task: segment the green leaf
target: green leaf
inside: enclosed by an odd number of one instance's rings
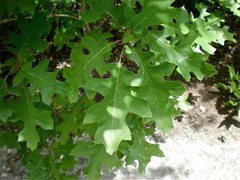
[[[239,7],[240,9],[240,4],[239,0],[237,3],[236,0],[219,0],[219,3],[223,6],[227,7],[228,8],[236,15],[240,17],[240,12]]]
[[[47,154],[43,155],[38,149],[36,151],[29,153],[26,159],[28,163],[25,165],[26,169],[26,173],[24,179],[32,179],[36,180],[47,179],[60,179],[61,175],[62,168],[61,171],[59,167],[58,168],[58,163],[55,162],[59,161],[59,160],[53,156],[49,155],[51,154]]]
[[[85,173],[88,177],[88,179],[97,179],[101,177],[100,171],[103,166],[104,166],[109,170],[107,171],[112,171],[113,166],[114,167],[118,167],[120,166],[120,162],[115,155],[109,155],[106,151],[103,145],[94,145],[93,143],[80,141],[76,144],[78,145],[72,150],[71,155],[78,157],[86,157],[90,159],[88,164],[86,168],[84,170],[84,175]]]
[[[56,80],[57,72],[47,72],[48,63],[50,63],[46,60],[42,60],[36,67],[32,68],[32,63],[28,62],[25,63],[15,77],[13,81],[13,85],[16,86],[21,83],[24,79],[28,79],[31,84],[31,91],[33,95],[34,94],[39,90],[42,96],[42,100],[45,104],[50,105],[51,103],[51,96],[57,93],[62,95],[66,93],[66,83]]]
[[[233,82],[236,78],[237,76],[237,74],[233,66],[234,65],[228,65],[228,69],[230,77],[230,78]]]
[[[55,163],[56,168],[61,169],[62,173],[60,176],[64,175],[62,174],[68,172],[69,172],[69,168],[74,168],[77,162],[77,159],[73,156],[70,154],[72,150],[75,146],[75,144],[73,144],[73,141],[69,141],[64,144],[59,143],[61,142],[56,141],[56,142],[52,144],[52,150],[54,150],[54,157],[59,160],[61,160],[57,163]]]
[[[6,80],[1,78],[0,79],[0,99],[1,99],[6,95],[8,94],[8,90]]]
[[[46,169],[46,156],[41,155],[40,153],[40,149],[36,149],[30,153],[25,155],[23,158],[22,162],[26,169],[27,169],[27,173],[25,175],[25,179],[32,179],[36,180],[47,179],[49,176],[48,172],[43,168],[43,164],[44,165]],[[47,163],[50,163],[51,159],[48,159]]]
[[[62,114],[61,116],[64,120],[61,124],[57,125],[56,130],[61,132],[61,136],[59,138],[60,142],[62,143],[60,144],[64,144],[68,141],[70,133],[72,133],[76,134],[78,130],[80,125],[75,121],[74,122],[73,113],[72,115],[70,111],[69,113]]]
[[[64,111],[60,113],[60,117],[61,117],[63,122],[62,122],[59,124],[57,124],[56,130],[61,132],[61,134],[59,138],[61,144],[62,144],[66,143],[69,138],[69,134],[72,133],[78,134],[77,133],[78,130],[82,124],[82,122],[84,115],[83,109],[84,107],[88,103],[84,101],[86,100],[82,98],[78,98],[80,99],[75,103],[70,105],[72,106],[68,107],[67,106],[67,110],[61,110]]]
[[[197,77],[197,78],[201,80],[205,75],[202,70],[202,66],[206,66],[204,61],[206,61],[208,56],[206,55],[194,52],[192,48],[193,43],[195,42],[197,37],[197,33],[196,31],[192,31],[186,35],[181,38],[177,44],[167,41],[167,37],[169,37],[169,36],[168,32],[164,33],[160,33],[158,32],[152,31],[147,41],[151,46],[151,49],[155,52],[156,56],[156,59],[161,62],[159,63],[169,62],[173,64],[177,65],[177,69],[180,74],[184,77],[186,81],[190,81],[190,73],[193,72]],[[213,67],[209,67],[209,71],[210,71],[214,72]],[[207,75],[209,74],[207,71]]]
[[[160,0],[144,0],[142,6],[142,10],[137,15],[132,9],[128,8],[124,13],[125,17],[128,21],[127,22],[128,25],[135,35],[140,36],[142,36],[147,33],[147,28],[152,25],[163,25],[161,26],[167,25],[170,23],[172,23],[172,19],[177,16],[177,12],[179,12],[174,8],[169,6],[175,1],[173,0],[164,0],[160,2],[158,1]]]
[[[239,104],[237,101],[233,100],[228,100],[226,103],[227,106],[238,106]]]
[[[16,133],[10,132],[2,132],[1,130],[0,135],[0,147],[8,146],[7,147],[7,148],[11,148],[20,149],[21,146],[20,145],[18,141],[17,142],[17,138],[18,138]]]
[[[68,27],[63,27],[59,30],[57,30],[54,38],[54,43],[57,47],[57,51],[58,51],[62,48],[64,44],[69,42],[71,40],[75,38],[76,32],[75,33],[74,28],[72,24],[68,25]]]
[[[187,100],[188,97],[183,95],[181,96],[180,96],[177,98],[178,104],[177,104],[180,109],[184,111],[188,111],[193,109],[193,107]]]
[[[0,0],[1,7],[0,8],[0,17],[5,13],[7,12],[9,16],[10,15],[15,14],[20,11],[17,11],[20,9],[22,13],[24,13],[26,12],[31,14],[32,15],[34,14],[36,3],[35,5],[35,1],[31,0]]]
[[[65,69],[64,70],[64,77],[66,78],[66,82],[68,83],[70,91],[68,92],[68,96],[71,103],[77,101],[79,92],[79,88],[84,86],[84,85],[88,80],[92,78],[92,70],[95,69],[101,74],[105,73],[105,68],[104,55],[109,52],[111,51],[111,46],[115,43],[109,43],[104,39],[106,38],[99,35],[98,34],[99,39],[97,40],[92,37],[86,35],[83,39],[82,37],[81,45],[78,47],[74,47],[72,50],[71,57],[70,57],[72,64],[73,64],[71,68]],[[87,53],[84,51],[88,51]]]
[[[216,83],[215,86],[221,90],[228,91],[228,86],[222,83]]]
[[[237,89],[233,92],[235,96],[239,101],[240,99],[240,88]]]
[[[193,20],[194,22],[192,26],[197,26],[193,29],[197,29],[199,33],[195,43],[199,44],[203,49],[205,51],[210,54],[214,54],[214,53],[216,49],[210,44],[213,42],[223,45],[225,45],[224,44],[226,40],[235,41],[232,34],[228,32],[229,27],[225,26],[221,27],[222,22],[224,22],[224,20],[218,17],[217,17],[213,14],[209,14],[205,12],[207,8],[207,7],[202,4],[201,3],[198,7],[201,13],[199,18]],[[207,22],[206,20],[207,17]]]
[[[0,120],[4,121],[5,123],[9,117],[12,116],[12,113],[10,109],[8,109],[4,103],[4,101],[3,103],[1,99],[0,102]]]
[[[180,96],[184,91],[184,89],[179,82],[171,81],[165,81],[164,76],[169,73],[168,71],[172,72],[172,67],[170,63],[165,63],[159,66],[153,67],[149,65],[149,59],[151,59],[152,53],[145,52],[145,53],[138,49],[135,49],[130,55],[129,53],[129,58],[134,59],[134,61],[139,63],[142,71],[142,75],[146,85],[142,87],[136,88],[137,97],[144,99],[150,104],[152,114],[152,118],[147,118],[151,121],[155,121],[158,128],[166,132],[167,132],[173,127],[172,122],[172,118],[180,114],[175,108],[173,103],[172,104],[169,98],[171,96]]]
[[[92,123],[97,122],[99,126],[97,131],[95,135],[95,141],[98,145],[100,143],[105,146],[108,153],[111,154],[118,149],[120,142],[124,140],[131,140],[131,133],[126,123],[126,118],[127,114],[131,112],[140,116],[141,117],[151,117],[151,113],[148,104],[145,100],[134,97],[128,87],[133,86],[141,86],[141,81],[140,76],[134,74],[128,71],[128,70],[121,66],[120,62],[117,64],[108,64],[109,70],[111,67],[111,78],[105,79],[93,79],[88,82],[85,87],[90,90],[99,92],[105,97],[103,101],[91,107],[86,111],[86,115],[84,119],[84,124],[88,124]]]
[[[141,174],[145,169],[147,165],[150,161],[152,156],[157,156],[161,157],[164,156],[163,152],[159,149],[159,145],[155,144],[151,144],[147,142],[146,143],[145,137],[146,135],[143,129],[142,128],[138,128],[132,132],[133,139],[133,143],[129,148],[129,152],[127,153],[126,160],[127,165],[133,164],[134,160],[138,160],[139,164],[139,165],[138,169]]]
[[[82,16],[83,21],[89,22],[93,22],[96,21],[101,18],[103,14],[108,15],[110,16],[117,25],[121,25],[124,21],[123,14],[124,10],[124,6],[122,4],[122,6],[117,8],[114,4],[114,1],[104,0],[85,0],[85,1],[90,7],[90,9],[85,12]]]
[[[30,51],[34,50],[35,51],[43,52],[47,47],[48,49],[48,43],[41,38],[42,35],[50,30],[50,27],[46,20],[46,16],[44,14],[36,13],[31,21],[26,20],[23,16],[19,16],[17,22],[20,29],[20,35],[16,35],[12,33],[9,34],[9,38],[15,47],[13,48],[8,48],[9,51],[15,55],[18,61],[23,62],[27,60],[31,55]]]
[[[230,84],[230,91],[231,93],[235,91],[236,89],[237,91],[237,85],[233,80]]]
[[[4,121],[5,123],[7,119],[11,116],[12,116],[12,113],[10,109],[8,109],[8,108],[5,104],[3,100],[3,99],[8,93],[6,80],[0,78],[0,120]]]
[[[122,2],[126,3],[128,6],[133,7],[136,3],[137,0],[122,0]]]
[[[27,147],[31,149],[32,150],[36,149],[39,142],[39,136],[36,129],[38,125],[39,126],[46,130],[54,129],[53,128],[53,121],[51,117],[51,112],[46,110],[39,109],[34,107],[33,103],[39,101],[39,98],[36,96],[32,96],[26,86],[21,84],[17,89],[12,90],[11,94],[18,96],[21,99],[17,101],[13,101],[11,107],[13,114],[13,115],[9,120],[13,122],[19,121],[23,121],[24,125],[24,127],[18,135],[18,141],[26,141],[27,145]]]

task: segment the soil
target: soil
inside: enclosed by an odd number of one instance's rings
[[[139,176],[137,173],[137,162],[133,165],[114,171],[110,174],[103,173],[103,179],[113,179],[117,180],[126,179],[132,180],[137,179],[167,179],[171,179],[175,180],[179,179],[196,180],[201,180],[205,179],[212,180],[220,179],[227,180],[238,180],[240,176],[240,124],[235,115],[233,109],[229,109],[224,106],[224,101],[227,96],[213,85],[217,82],[228,82],[228,77],[227,64],[233,64],[240,71],[239,55],[240,57],[240,46],[239,40],[236,44],[228,43],[223,47],[218,47],[215,55],[210,57],[209,62],[215,66],[219,73],[213,77],[206,78],[202,81],[198,81],[193,77],[190,83],[184,83],[187,90],[185,94],[193,107],[193,109],[187,112],[182,112],[181,116],[174,119],[174,128],[171,133],[167,134],[160,132],[156,132],[155,136],[148,139],[151,142],[159,144],[160,148],[164,153],[166,157],[153,157],[147,168],[145,175]],[[0,150],[0,180],[18,180],[23,179],[24,169],[21,165],[16,155],[14,150],[4,148]],[[231,27],[232,32],[239,38],[238,26]],[[81,174],[81,163],[75,171]],[[87,178],[79,174],[79,179],[85,179]]]

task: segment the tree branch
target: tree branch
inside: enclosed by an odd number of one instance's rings
[[[51,14],[47,16],[47,18],[62,17],[68,18],[76,20],[78,20],[79,22],[80,18],[77,18],[77,17],[66,14]],[[17,18],[9,18],[11,19],[6,19],[0,20],[0,25],[12,22],[17,20]],[[34,17],[30,16],[26,16],[28,17],[25,17],[25,19],[31,19]]]

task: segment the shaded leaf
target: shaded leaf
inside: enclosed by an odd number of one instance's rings
[[[26,20],[23,16],[19,16],[17,22],[20,29],[20,35],[16,35],[12,33],[9,34],[9,38],[15,47],[13,48],[8,48],[9,51],[15,55],[18,61],[22,62],[27,60],[31,55],[30,50],[32,50],[42,52],[47,48],[48,48],[48,43],[41,38],[42,35],[50,30],[50,27],[46,20],[46,16],[42,14],[36,13],[31,21]]]
[[[33,103],[39,101],[39,98],[36,96],[32,96],[26,86],[21,84],[18,88],[11,91],[11,94],[13,94],[21,98],[17,102],[13,101],[11,105],[11,110],[12,108],[13,115],[9,120],[13,122],[19,121],[23,121],[24,125],[24,127],[18,135],[18,141],[26,141],[27,145],[27,147],[31,149],[32,150],[36,149],[40,139],[38,134],[36,130],[37,126],[39,126],[46,130],[53,129],[53,121],[51,117],[51,112],[46,110],[39,109],[34,107]]]
[[[127,165],[133,164],[134,160],[138,160],[139,164],[139,165],[138,169],[141,174],[145,169],[147,165],[151,159],[152,156],[157,156],[161,157],[164,156],[163,152],[159,149],[159,145],[155,144],[151,144],[147,142],[146,143],[145,137],[146,135],[143,129],[137,128],[132,133],[133,139],[133,143],[129,148],[129,152],[127,153],[126,160]]]
[[[22,67],[20,71],[18,72],[13,81],[13,85],[16,86],[21,83],[24,79],[28,79],[31,84],[31,91],[33,95],[34,94],[39,90],[42,96],[42,100],[45,104],[50,105],[51,103],[51,99],[52,95],[57,93],[62,95],[66,93],[66,84],[63,82],[59,81],[56,79],[57,73],[57,71],[53,72],[47,72],[48,63],[50,63],[46,60],[42,60],[36,67],[32,68],[32,66],[30,62],[26,62]]]
[[[68,93],[68,95],[70,102],[76,102],[78,98],[79,90],[79,88],[84,86],[84,85],[88,80],[92,78],[92,70],[95,69],[101,74],[105,73],[105,69],[104,54],[111,51],[111,46],[114,44],[108,43],[101,35],[98,41],[94,38],[89,36],[85,36],[82,40],[80,46],[72,49],[71,58],[70,56],[71,61],[73,64],[71,68],[65,69],[64,70],[64,77],[66,78],[66,82],[68,83],[70,90]]]
[[[84,118],[84,112],[82,112],[84,107],[87,104],[83,98],[81,98],[75,103],[70,105],[70,107],[67,107],[67,111],[66,109],[62,110],[63,112],[60,113],[60,117],[62,118],[62,122],[56,126],[56,130],[61,132],[61,134],[59,138],[61,144],[62,144],[66,143],[69,138],[69,135],[70,133],[77,134],[78,129],[79,129],[82,124],[83,116]]]
[[[93,22],[101,18],[103,14],[108,15],[110,16],[115,23],[117,23],[117,25],[121,25],[124,21],[123,14],[124,10],[124,6],[122,4],[122,6],[117,8],[114,4],[114,1],[104,0],[85,0],[85,1],[90,7],[90,9],[86,11],[83,15],[83,20],[87,22]]]
[[[94,145],[93,143],[80,141],[76,144],[78,145],[72,150],[71,155],[78,157],[85,157],[89,158],[89,162],[87,166],[84,170],[84,174],[86,174],[89,180],[90,179],[97,179],[101,177],[100,171],[101,173],[101,169],[104,165],[106,167],[108,171],[111,171],[113,167],[118,167],[120,166],[120,162],[115,155],[109,155],[106,151],[104,146],[102,145]]]
[[[80,25],[76,23],[68,23],[68,24],[60,29],[56,30],[56,33],[54,37],[54,43],[57,47],[57,51],[59,51],[64,45],[65,44],[69,43],[71,39],[72,41],[78,34],[77,30],[75,29],[77,25],[78,26]]]
[[[0,120],[4,121],[5,123],[6,121],[12,114],[11,110],[9,109],[8,108],[5,104],[3,100],[3,99],[8,93],[7,85],[6,80],[0,78]]]
[[[10,15],[15,14],[19,12],[19,8],[23,14],[24,13],[26,12],[29,13],[33,15],[35,10],[35,5],[36,7],[35,1],[31,0],[0,0],[1,7],[0,8],[0,17],[5,13],[7,12],[9,16]]]

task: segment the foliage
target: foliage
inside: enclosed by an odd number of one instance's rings
[[[238,71],[236,71],[232,65],[228,65],[230,79],[230,83],[228,84],[221,83],[217,83],[216,86],[217,87],[221,90],[225,91],[225,92],[229,93],[229,98],[226,102],[225,104],[226,106],[230,106],[234,107],[237,111],[237,116],[240,121],[240,76]]]
[[[100,170],[105,166],[109,172],[115,167],[121,167],[124,162],[128,165],[138,159],[139,165],[139,172],[143,172],[151,156],[164,156],[159,147],[146,141],[146,137],[153,135],[155,127],[165,132],[169,132],[173,126],[172,118],[179,115],[178,107],[186,106],[184,99],[178,98],[185,90],[179,81],[170,79],[173,73],[181,75],[186,81],[190,81],[192,74],[201,80],[206,76],[210,76],[216,73],[214,67],[206,62],[209,55],[215,52],[214,42],[223,45],[226,40],[234,41],[232,34],[228,32],[228,27],[224,25],[224,18],[220,14],[210,10],[205,1],[194,1],[191,6],[198,15],[193,12],[191,8],[186,10],[182,5],[174,5],[174,0],[124,0],[120,1],[106,0],[73,0],[59,1],[55,0],[47,1],[42,0],[34,1],[27,0],[15,1],[1,0],[0,15],[1,33],[7,35],[1,37],[3,48],[0,65],[0,119],[6,130],[0,133],[1,145],[17,148],[23,163],[28,170],[25,178],[34,179],[54,179],[77,178],[69,175],[69,169],[74,167],[77,157],[88,159],[88,163],[84,169],[84,173],[91,179],[101,178]],[[238,16],[237,2],[231,4],[227,1],[222,0],[218,2],[224,7],[228,8]],[[238,93],[235,88],[232,93]]]

